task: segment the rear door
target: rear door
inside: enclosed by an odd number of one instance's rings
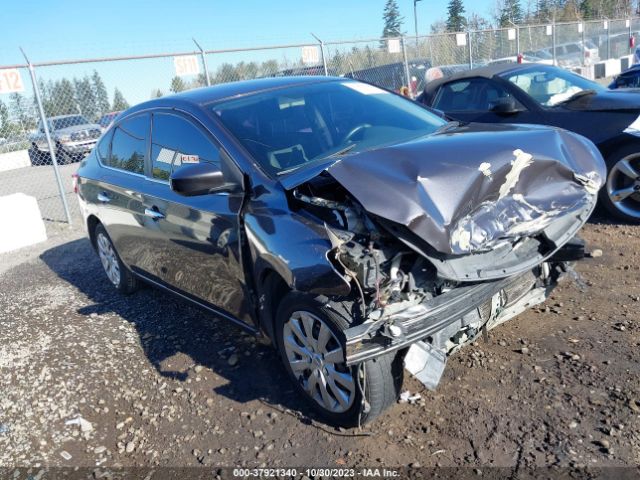
[[[150,117],[149,113],[140,113],[126,118],[111,130],[100,142],[96,152],[102,166],[100,177],[89,191],[90,201],[98,206],[98,214],[124,263],[134,270],[139,269],[141,260],[150,253],[144,242],[145,235],[144,228],[146,220],[141,199],[145,181],[144,171],[148,148]]]
[[[145,227],[149,255],[142,260],[141,267],[148,273],[150,279],[173,289],[187,297],[215,307],[233,319],[237,318],[247,323],[252,322],[242,263],[239,238],[239,216],[243,201],[243,193],[239,187],[237,193],[220,193],[191,197],[180,196],[171,190],[168,180],[172,172],[186,164],[209,162],[221,167],[227,181],[235,181],[240,187],[242,175],[210,133],[201,126],[197,120],[185,114],[169,110],[153,112],[149,169],[142,205],[146,214]]]

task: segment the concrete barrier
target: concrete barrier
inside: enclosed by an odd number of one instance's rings
[[[0,171],[6,171],[26,167],[31,165],[29,154],[27,149],[17,151],[0,154]]]
[[[46,230],[36,198],[20,193],[16,193],[9,195],[0,197],[0,253],[8,252],[47,240]]]

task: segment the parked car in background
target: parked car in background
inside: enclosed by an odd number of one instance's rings
[[[449,123],[410,100],[372,85],[342,78],[293,77],[255,80],[198,89],[149,101],[123,112],[77,170],[76,189],[86,228],[111,284],[123,293],[132,293],[141,279],[179,296],[255,334],[263,334],[273,342],[296,389],[332,423],[351,427],[371,420],[396,401],[402,381],[405,354],[408,369],[432,389],[438,384],[448,356],[486,331],[545,299],[574,262],[585,255],[584,243],[575,237],[593,209],[606,170],[594,143],[574,133],[541,127]]]
[[[101,128],[104,131],[111,125],[116,118],[121,112],[122,111],[115,111],[106,114],[101,117],[100,118],[97,122],[97,123]]]
[[[51,139],[54,144],[57,161],[62,164],[78,161],[91,151],[102,133],[100,126],[89,121],[81,115],[65,115],[51,117],[47,120]],[[39,122],[36,132],[30,138],[31,145],[30,154],[32,165],[43,165],[51,162],[49,147],[42,122]]]
[[[584,43],[580,41],[560,44],[555,46],[555,60],[559,66],[569,66],[590,65],[599,61],[600,59],[598,47],[591,40],[585,40]],[[548,61],[549,60],[553,61],[553,47],[549,47],[525,53],[533,57]]]
[[[609,86],[609,89],[640,88],[640,64],[636,64],[624,71],[615,78]]]
[[[584,135],[596,144],[606,160],[608,171],[606,186],[601,193],[601,205],[618,219],[638,223],[640,219],[640,95],[622,90],[609,90],[597,83],[558,67],[537,64],[515,65],[504,64],[490,66],[459,73],[450,77],[428,83],[418,100],[428,106],[445,112],[449,117],[464,122],[541,124],[559,127]]]

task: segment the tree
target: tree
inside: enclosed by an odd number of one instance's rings
[[[387,0],[383,14],[384,26],[382,36],[383,38],[398,37],[402,35],[402,26],[404,19],[400,14],[399,8],[396,0]]]
[[[93,86],[93,91],[95,99],[96,105],[96,109],[99,116],[109,112],[110,108],[108,93],[104,83],[101,77],[98,72],[94,69],[91,79]]]
[[[98,119],[97,104],[93,87],[91,80],[87,75],[82,79],[74,79],[75,94],[76,102],[81,112],[88,119],[93,120]]]
[[[523,23],[524,17],[521,5],[519,0],[504,0],[501,6],[499,13],[498,23],[500,27],[509,27],[515,24],[519,24]]]
[[[125,110],[129,108],[129,104],[128,103],[119,89],[116,88],[114,91],[114,96],[112,105],[113,111],[118,111]]]
[[[175,76],[171,81],[170,90],[175,93],[181,92],[187,89],[185,82],[183,81],[181,77],[177,76]]]
[[[10,129],[9,112],[8,108],[5,103],[0,100],[0,136],[5,138],[8,136]]]
[[[152,100],[154,98],[159,98],[163,96],[163,92],[159,89],[156,89],[152,91],[151,96]]]
[[[465,16],[464,17],[465,9],[462,0],[450,0],[448,7],[448,17],[446,22],[447,30],[450,32],[460,32],[466,29],[467,23]]]
[[[11,93],[9,98],[10,104],[10,108],[14,118],[18,121],[20,125],[23,130],[28,130],[34,127],[34,123],[30,114],[29,109],[24,97],[19,93]]]

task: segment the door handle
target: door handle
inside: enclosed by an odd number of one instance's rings
[[[144,213],[147,216],[154,220],[158,220],[166,218],[164,214],[160,212],[154,207],[155,208],[145,208]]]
[[[98,192],[97,199],[98,201],[104,203],[108,203],[112,200],[111,199],[106,193],[102,192],[100,192],[99,194]]]

